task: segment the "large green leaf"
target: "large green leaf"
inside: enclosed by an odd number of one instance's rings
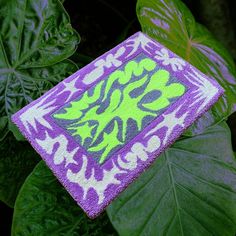
[[[49,169],[45,165],[42,160],[36,167],[32,173],[27,179],[21,189],[16,201],[13,220],[12,231],[12,236],[29,236],[33,235],[42,236],[50,235],[51,236],[66,235],[70,236],[77,235],[95,236],[96,235],[116,235],[115,231],[111,225],[107,216],[105,213],[95,220],[90,220],[65,190],[58,182]]]
[[[79,40],[77,33],[73,30],[70,24],[69,17],[65,11],[60,1],[56,0],[0,0],[0,94],[0,140],[4,138],[10,128],[14,132],[11,125],[9,127],[11,115],[28,103],[41,95],[58,82],[76,70],[76,66],[72,62],[65,59],[72,55],[75,50]]]
[[[185,134],[187,135],[191,135],[203,132],[205,128],[221,121],[236,110],[236,69],[233,60],[227,51],[214,38],[204,27],[196,23],[191,13],[180,0],[138,0],[137,7],[137,14],[143,31],[198,68],[204,73],[214,78],[225,90],[223,97],[218,101],[216,105],[192,126]]]
[[[28,175],[33,169],[39,160],[38,156],[31,146],[25,142],[17,142],[12,135],[8,135],[4,140],[5,141],[0,142],[0,200],[4,202],[8,205],[12,207],[14,206],[14,203],[19,190]]]
[[[176,236],[180,235],[193,236],[234,236],[236,229],[236,161],[232,151],[230,139],[230,131],[224,122],[206,130],[203,134],[196,136],[182,139],[178,141],[157,159],[151,168],[147,171],[115,200],[107,210],[111,220],[120,235],[156,235],[165,235]]]

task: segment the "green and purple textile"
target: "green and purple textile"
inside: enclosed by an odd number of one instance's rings
[[[106,206],[137,177],[171,144],[199,117],[212,106],[223,93],[223,89],[213,80],[160,44],[142,33],[138,32],[85,67],[81,69],[37,99],[13,115],[12,120],[40,155],[67,190],[88,215],[93,218],[103,211]]]

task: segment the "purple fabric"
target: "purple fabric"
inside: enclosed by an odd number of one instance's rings
[[[217,101],[224,91],[216,82],[202,73],[197,69],[157,42],[140,32],[138,32],[117,46],[75,73],[44,94],[43,96],[32,102],[12,116],[13,121],[46,163],[60,181],[89,217],[93,218],[100,214],[109,203],[135,179],[169,146],[198,118],[212,106]],[[104,164],[99,165],[95,159],[90,156],[84,148],[80,146],[72,136],[56,123],[52,116],[52,114],[65,104],[73,100],[103,79],[107,78],[109,74],[141,53],[145,54],[148,57],[153,59],[159,66],[169,71],[172,76],[178,79],[187,89],[186,93],[172,104],[166,109],[124,146],[113,154]]]

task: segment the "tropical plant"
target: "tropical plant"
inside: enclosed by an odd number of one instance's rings
[[[12,228],[12,235],[118,235],[168,235],[173,236],[184,235],[203,236],[207,235],[234,236],[236,231],[236,161],[232,148],[230,130],[225,120],[236,110],[236,69],[235,64],[229,53],[206,28],[196,22],[192,14],[180,0],[137,0],[137,15],[142,31],[164,45],[214,79],[225,89],[225,93],[215,105],[199,119],[169,148],[156,160],[154,164],[121,194],[107,209],[101,216],[90,221],[65,190],[12,123],[10,119],[11,115],[78,69],[77,65],[84,65],[91,60],[90,56],[81,55],[77,46],[80,41],[78,33],[72,28],[68,14],[59,0],[0,0],[0,168],[0,200],[14,209]],[[131,25],[126,28],[119,38],[119,42],[126,37]],[[107,3],[101,0],[105,6]]]

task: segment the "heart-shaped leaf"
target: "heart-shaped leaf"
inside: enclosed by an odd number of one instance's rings
[[[12,135],[8,135],[4,140],[5,141],[0,142],[0,179],[0,200],[4,202],[9,206],[13,207],[17,195],[21,186],[24,182],[29,173],[31,172],[39,160],[37,153],[33,149],[28,143],[24,142],[17,142]]]
[[[208,129],[204,133],[200,135],[179,140],[156,160],[153,166],[147,171],[115,200],[107,210],[110,219],[120,235],[167,235],[206,236],[215,235],[234,236],[236,229],[236,161],[231,147],[230,136],[230,132],[225,122]]]
[[[236,69],[233,60],[227,51],[214,38],[204,27],[196,23],[191,13],[180,0],[138,0],[137,7],[137,14],[142,27],[143,32],[146,33],[164,45],[202,71],[204,73],[214,78],[225,90],[223,97],[214,105],[212,109],[208,112],[191,127],[185,134],[187,135],[191,135],[203,132],[205,128],[219,122],[231,114],[236,108]]]
[[[12,236],[21,235],[27,236],[32,235],[43,236],[48,235],[52,236],[55,235],[84,235],[89,236],[104,235],[117,235],[105,213],[95,220],[90,220],[60,184],[52,173],[45,165],[42,160],[36,167],[30,176],[26,180],[21,189],[16,201],[13,219]]]
[[[0,97],[0,140],[6,136],[9,128],[13,131],[12,126],[8,127],[11,115],[28,103],[37,98],[58,82],[76,70],[76,66],[72,62],[64,59],[72,55],[75,50],[79,40],[77,33],[73,30],[70,24],[69,18],[62,5],[59,0],[24,0],[20,1],[16,0],[8,1],[0,0]]]

